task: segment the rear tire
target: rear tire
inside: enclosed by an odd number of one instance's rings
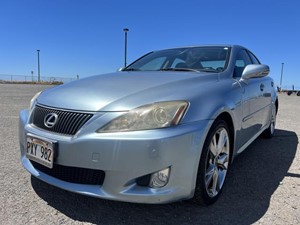
[[[198,203],[204,203],[207,205],[213,204],[219,197],[222,191],[225,181],[230,162],[231,152],[231,138],[228,126],[226,122],[222,120],[216,120],[212,126],[206,138],[202,152],[199,164],[194,201]]]
[[[270,125],[263,133],[263,137],[266,138],[272,138],[274,136],[276,123],[277,109],[275,103],[273,106],[272,112],[272,116],[271,120]]]

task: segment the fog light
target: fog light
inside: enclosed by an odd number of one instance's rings
[[[152,174],[150,180],[150,187],[155,188],[160,188],[165,186],[168,182],[169,178],[170,168],[167,168],[165,169]]]

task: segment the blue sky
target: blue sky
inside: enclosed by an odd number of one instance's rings
[[[146,1],[138,0],[39,0],[1,0],[0,5],[0,74],[29,75],[33,71],[37,75],[37,49],[40,49],[41,76],[66,77],[76,77],[77,73],[81,77],[115,71],[124,65],[124,35],[123,28],[128,27],[128,63],[150,51],[165,48],[191,45],[212,44],[239,44],[248,48],[257,55],[261,62],[270,66],[271,74],[278,86],[280,82],[281,65],[284,61],[283,87],[294,85],[300,90],[300,74],[299,70],[300,58],[300,23],[300,0],[283,1],[279,0],[212,0],[208,1],[200,0],[187,0],[183,1],[159,0]]]

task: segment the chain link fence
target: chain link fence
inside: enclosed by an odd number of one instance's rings
[[[300,86],[296,85],[283,85],[282,88],[282,90],[291,90],[296,91],[296,90],[300,91]]]
[[[73,78],[67,77],[58,77],[50,76],[52,77],[41,76],[40,78],[40,82],[38,82],[38,76],[22,75],[14,75],[4,74],[0,74],[0,83],[48,83],[52,84],[59,83],[66,83],[80,78],[79,77],[77,74],[77,76]]]

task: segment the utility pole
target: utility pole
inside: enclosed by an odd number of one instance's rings
[[[284,63],[282,63],[281,72],[280,85],[280,91],[282,91],[282,83],[283,71]]]
[[[127,65],[127,32],[130,30],[128,28],[124,28],[123,30],[125,34],[125,47],[124,62],[124,69]]]
[[[40,50],[37,50],[38,60],[38,82],[40,82],[40,55],[39,57]]]

